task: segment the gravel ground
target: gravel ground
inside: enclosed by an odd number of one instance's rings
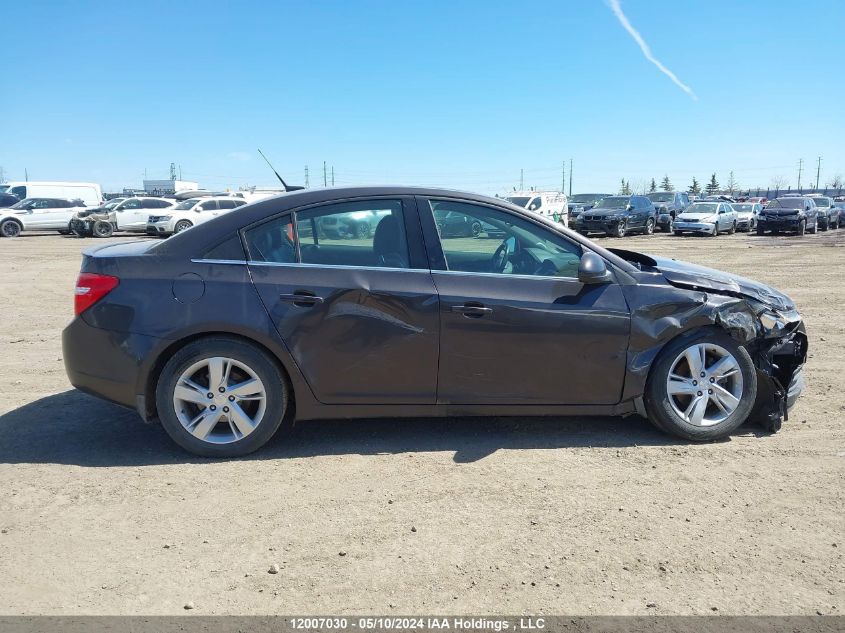
[[[780,433],[770,435],[749,426],[728,441],[697,446],[663,436],[639,418],[387,420],[307,423],[248,459],[215,461],[193,458],[174,447],[159,426],[144,426],[134,413],[73,391],[63,371],[59,333],[72,315],[72,290],[83,247],[102,243],[47,234],[0,240],[0,347],[0,614],[176,614],[191,602],[197,614],[332,613],[845,614],[845,433],[845,393],[838,378],[845,369],[845,230],[798,238],[737,235],[716,238],[636,237],[601,242],[689,260],[763,280],[793,296],[807,321],[811,352],[807,369],[808,389]]]

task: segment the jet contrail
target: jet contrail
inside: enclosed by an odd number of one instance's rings
[[[652,63],[663,73],[669,77],[675,84],[685,92],[694,100],[699,100],[690,87],[681,82],[675,74],[667,68],[658,60],[653,55],[650,48],[639,33],[631,24],[622,10],[619,0],[607,0],[610,7],[622,26],[631,36],[640,47],[644,56]]]

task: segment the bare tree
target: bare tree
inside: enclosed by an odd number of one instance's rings
[[[726,187],[728,191],[731,196],[738,188],[739,190],[739,185],[735,178],[733,171],[730,171]]]
[[[845,182],[841,174],[836,174],[833,178],[827,185],[828,188],[840,189],[845,186]]]
[[[770,183],[770,188],[779,191],[787,187],[787,179],[781,175],[773,176]]]

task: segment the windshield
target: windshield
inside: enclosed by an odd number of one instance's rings
[[[670,192],[657,192],[647,194],[647,197],[653,202],[670,202],[674,200],[674,193]]]
[[[8,185],[0,184],[0,193],[5,193],[10,187],[10,185]]]
[[[782,198],[774,200],[767,205],[767,208],[771,208],[775,209],[779,208],[790,209],[803,209],[804,203],[802,198],[797,197],[795,198]]]
[[[821,197],[813,199],[817,207],[830,207],[832,202],[830,198]]]
[[[30,198],[26,198],[9,207],[11,209],[28,209],[34,200]]]
[[[602,199],[595,205],[594,209],[614,209],[625,208],[629,203],[630,198],[626,197],[613,196],[615,197],[607,197]]]
[[[194,197],[194,199],[189,199],[179,203],[174,209],[177,210],[189,210],[194,206],[202,200]]]
[[[104,206],[105,209],[112,209],[125,200],[125,198],[116,198],[108,201]]]
[[[753,211],[753,204],[731,204],[732,208],[736,211],[741,212],[749,212]]]
[[[712,214],[717,212],[719,204],[715,203],[695,203],[686,209],[686,213],[691,213]]]
[[[526,208],[528,203],[531,199],[530,197],[516,196],[512,197],[505,198],[510,202],[516,205],[521,207]]]
[[[603,194],[577,194],[572,196],[569,201],[575,203],[594,203],[601,199],[605,197]]]

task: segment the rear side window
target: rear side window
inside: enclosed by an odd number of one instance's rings
[[[278,263],[296,263],[296,252],[292,222],[290,216],[286,215],[262,224],[245,232],[246,241],[250,261]]]
[[[218,205],[217,201],[207,200],[196,207],[197,210],[205,211],[218,210]]]
[[[236,201],[232,200],[219,200],[218,203],[220,209],[233,209],[237,207]]]
[[[371,200],[331,204],[296,213],[301,263],[364,267],[409,268],[409,255],[401,200]]]
[[[241,261],[245,259],[245,255],[241,241],[238,235],[234,235],[228,239],[209,250],[204,256],[205,259],[233,261]]]

